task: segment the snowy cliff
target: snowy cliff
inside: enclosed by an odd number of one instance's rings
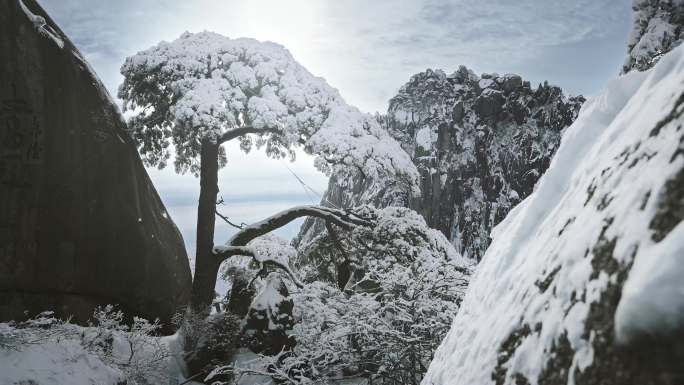
[[[641,71],[651,68],[661,57],[684,41],[684,0],[634,0],[633,5],[634,14],[633,25],[628,44],[628,54],[622,72],[626,73],[634,69]]]
[[[531,193],[534,185],[546,169],[559,143],[562,130],[574,120],[584,98],[566,98],[560,88],[545,83],[533,88],[518,75],[483,74],[481,78],[462,66],[450,76],[441,71],[427,71],[413,76],[390,101],[387,123],[388,131],[402,143],[402,147],[410,154],[421,175],[421,198],[411,200],[411,206],[425,217],[429,225],[443,232],[464,256],[479,260],[489,244],[490,229],[502,220],[511,208]]]
[[[683,384],[684,376],[681,365],[684,349],[684,225],[684,131],[684,46],[664,55],[651,71],[634,71],[615,80],[599,95],[585,104],[574,124],[567,129],[555,157],[530,196],[517,206],[492,233],[493,241],[480,264],[449,333],[437,351],[423,385],[494,384]]]
[[[518,75],[476,74],[462,66],[449,76],[440,70],[428,70],[413,76],[390,101],[387,115],[379,118],[390,133],[410,156],[420,173],[421,197],[413,197],[390,180],[368,178],[358,173],[354,175],[333,175],[322,203],[343,207],[351,207],[367,203],[380,207],[391,206],[408,206],[422,214],[428,225],[441,231],[465,257],[479,260],[489,244],[489,232],[514,206],[531,193],[533,186],[546,169],[559,143],[562,130],[574,120],[584,98],[564,96],[560,88],[545,83],[533,88]],[[309,220],[304,226],[300,236],[304,244],[314,235],[326,230],[321,225]]]

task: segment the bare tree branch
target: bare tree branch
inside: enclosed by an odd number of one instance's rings
[[[315,205],[307,205],[303,206],[297,206],[281,212],[254,224],[244,227],[229,240],[225,246],[214,246],[213,253],[222,261],[233,256],[240,255],[251,257],[261,263],[269,263],[287,272],[298,287],[302,287],[301,283],[291,269],[287,265],[273,259],[261,260],[247,244],[254,239],[258,237],[269,233],[277,229],[286,225],[297,218],[308,216],[319,218],[323,220],[328,224],[334,224],[348,230],[357,226],[372,226],[371,222],[349,211],[334,209],[328,207]]]
[[[307,216],[319,218],[336,225],[347,230],[357,226],[372,226],[371,222],[354,214],[350,211],[335,209],[318,205],[304,205],[294,207],[283,211],[261,221],[245,227],[237,233],[228,241],[227,245],[234,246],[244,246],[250,241],[256,238],[286,225],[292,221],[298,218]]]
[[[231,222],[228,218],[228,217],[222,214],[216,210],[215,213],[220,218],[229,225],[235,228],[240,229],[245,228],[243,227],[247,225],[244,222],[239,225],[237,225]]]

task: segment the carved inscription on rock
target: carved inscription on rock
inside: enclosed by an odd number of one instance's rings
[[[41,162],[43,149],[42,142],[43,131],[31,106],[27,101],[16,97],[16,91],[14,97],[0,100],[0,182],[7,188],[29,188],[35,171],[35,166]]]

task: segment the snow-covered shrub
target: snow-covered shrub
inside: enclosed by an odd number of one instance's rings
[[[446,333],[457,310],[470,272],[470,264],[456,252],[446,238],[439,231],[428,228],[422,217],[410,209],[393,207],[380,210],[368,207],[356,210],[360,216],[372,222],[373,226],[358,226],[347,232],[336,232],[334,241],[327,238],[327,246],[341,254],[326,261],[333,261],[337,258],[346,258],[351,272],[345,291],[341,290],[335,277],[325,276],[319,280],[311,278],[303,288],[292,290],[295,323],[291,335],[298,341],[294,349],[271,356],[261,356],[259,368],[225,367],[219,370],[234,373],[238,378],[240,374],[258,374],[267,375],[280,382],[298,384],[327,383],[336,379],[355,377],[373,378],[373,383],[392,384],[409,384],[419,382],[431,359],[434,351]]]
[[[228,312],[212,314],[207,317],[193,312],[187,312],[180,320],[179,329],[184,341],[185,361],[190,374],[206,373],[217,365],[231,360],[235,350],[236,340],[239,335],[240,327],[239,318]]]
[[[88,355],[87,360],[97,360],[89,365],[103,369],[113,377],[119,376],[126,380],[127,385],[157,384],[167,381],[167,361],[169,353],[165,343],[156,335],[161,327],[158,321],[151,322],[135,316],[130,326],[125,323],[123,313],[108,305],[94,311],[90,326],[84,327],[73,324],[68,320],[61,320],[54,317],[52,312],[44,312],[26,321],[5,323],[0,324],[0,351],[13,351],[20,352],[31,350],[29,354],[45,354],[52,350],[61,350],[63,354],[72,353],[77,357]]]
[[[294,296],[297,322],[294,330],[298,340],[297,352],[301,352],[319,373],[333,377],[337,376],[360,375],[374,378],[374,383],[401,384],[418,383],[426,370],[434,351],[446,333],[459,306],[469,272],[469,266],[439,231],[428,228],[422,217],[410,209],[392,207],[381,210],[366,207],[361,211],[361,215],[372,220],[374,227],[356,227],[351,233],[347,242],[341,240],[354,272],[350,281],[345,285],[352,294],[345,295],[332,285],[320,282],[311,284]]]
[[[248,313],[252,300],[256,293],[253,283],[258,273],[255,269],[251,268],[251,261],[246,257],[239,256],[228,260],[222,265],[221,278],[230,288],[226,294],[226,298],[222,299],[224,309],[238,316],[243,317]]]
[[[125,374],[129,385],[140,384],[155,384],[165,380],[166,361],[169,356],[168,348],[156,335],[161,327],[158,319],[151,323],[146,319],[134,317],[131,326],[125,324],[123,312],[115,309],[112,305],[95,308],[92,322],[89,329],[82,334],[82,343],[88,351],[95,353],[106,363],[118,368]]]
[[[60,340],[74,337],[76,333],[73,328],[69,327],[69,322],[54,318],[54,313],[50,311],[45,311],[25,321],[4,323],[0,323],[0,349],[9,350],[19,350],[29,345],[41,344],[51,341],[60,341]]]

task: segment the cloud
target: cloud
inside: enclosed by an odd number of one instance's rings
[[[297,162],[291,163],[287,160],[269,159],[256,150],[247,154],[240,151],[238,142],[230,142],[225,145],[229,161],[226,167],[219,171],[219,197],[223,197],[225,204],[218,209],[236,223],[253,223],[293,206],[307,204],[318,204],[327,186],[327,177],[313,168],[313,158],[297,150]],[[199,192],[199,180],[191,174],[177,175],[172,166],[162,170],[152,169],[147,170],[171,217],[178,226],[183,236],[189,255],[195,255],[195,230]],[[225,242],[236,230],[217,219],[216,236],[217,242]],[[301,221],[291,224],[278,231],[279,235],[290,238],[297,234]],[[292,174],[293,172],[318,194],[305,189]]]
[[[172,40],[184,31],[212,30],[231,36],[248,36],[280,42],[290,49],[298,60],[316,74],[323,76],[334,86],[338,87],[349,102],[369,111],[383,111],[389,98],[412,73],[429,67],[453,70],[460,64],[465,64],[480,72],[496,67],[493,63],[519,68],[524,76],[535,76],[534,68],[527,68],[531,58],[540,57],[556,47],[587,48],[588,52],[574,52],[575,60],[557,64],[560,73],[579,59],[602,64],[606,59],[581,43],[610,39],[621,50],[631,20],[629,2],[609,0],[447,0],[400,1],[392,0],[357,0],[335,1],[309,0],[238,0],[226,1],[198,0],[190,2],[181,0],[43,0],[44,5],[93,64],[113,92],[121,79],[117,69],[124,58],[161,40]],[[620,57],[610,61],[610,65],[622,62]]]
[[[427,68],[441,68],[449,72],[464,64],[479,72],[516,72],[535,83],[547,80],[575,93],[592,93],[617,73],[623,60],[626,38],[631,20],[630,1],[600,0],[404,0],[221,0],[40,0],[43,6],[89,60],[113,95],[122,79],[118,69],[125,58],[162,40],[173,40],[185,31],[211,30],[232,37],[246,36],[278,42],[286,46],[303,65],[339,89],[347,101],[367,111],[385,111],[388,101],[411,75]],[[246,155],[231,147],[228,167],[220,174],[221,192],[234,199],[235,217],[243,221],[255,220],[284,205],[310,203],[310,199],[282,164],[257,153]],[[178,176],[169,169],[164,171],[149,170],[152,178],[184,235],[191,254],[193,250],[195,210],[199,183],[192,175]],[[322,193],[327,179],[313,169],[311,157],[301,156],[299,161],[291,165],[300,176]],[[258,203],[244,206],[246,200]]]
[[[351,100],[382,111],[388,98],[414,73],[429,68],[441,68],[450,73],[463,63],[478,72],[520,72],[523,77],[540,80],[537,61],[558,47],[564,47],[571,60],[553,62],[556,73],[572,73],[576,76],[560,86],[581,84],[574,92],[594,92],[597,78],[606,79],[613,76],[620,63],[631,16],[628,2],[609,0],[522,0],[513,2],[506,0],[440,0],[404,1],[376,0],[371,2],[351,1],[328,3],[324,17],[327,28],[321,32],[329,38],[330,56],[335,58],[336,67],[352,68],[353,71],[338,71],[331,80],[332,84],[345,84],[341,91]],[[609,51],[611,57],[592,50],[592,42],[608,40],[618,49]],[[573,72],[571,67],[578,64],[590,63],[594,71],[587,73]],[[547,75],[554,75],[554,71],[542,71]],[[557,83],[557,79],[550,77],[550,82]]]

